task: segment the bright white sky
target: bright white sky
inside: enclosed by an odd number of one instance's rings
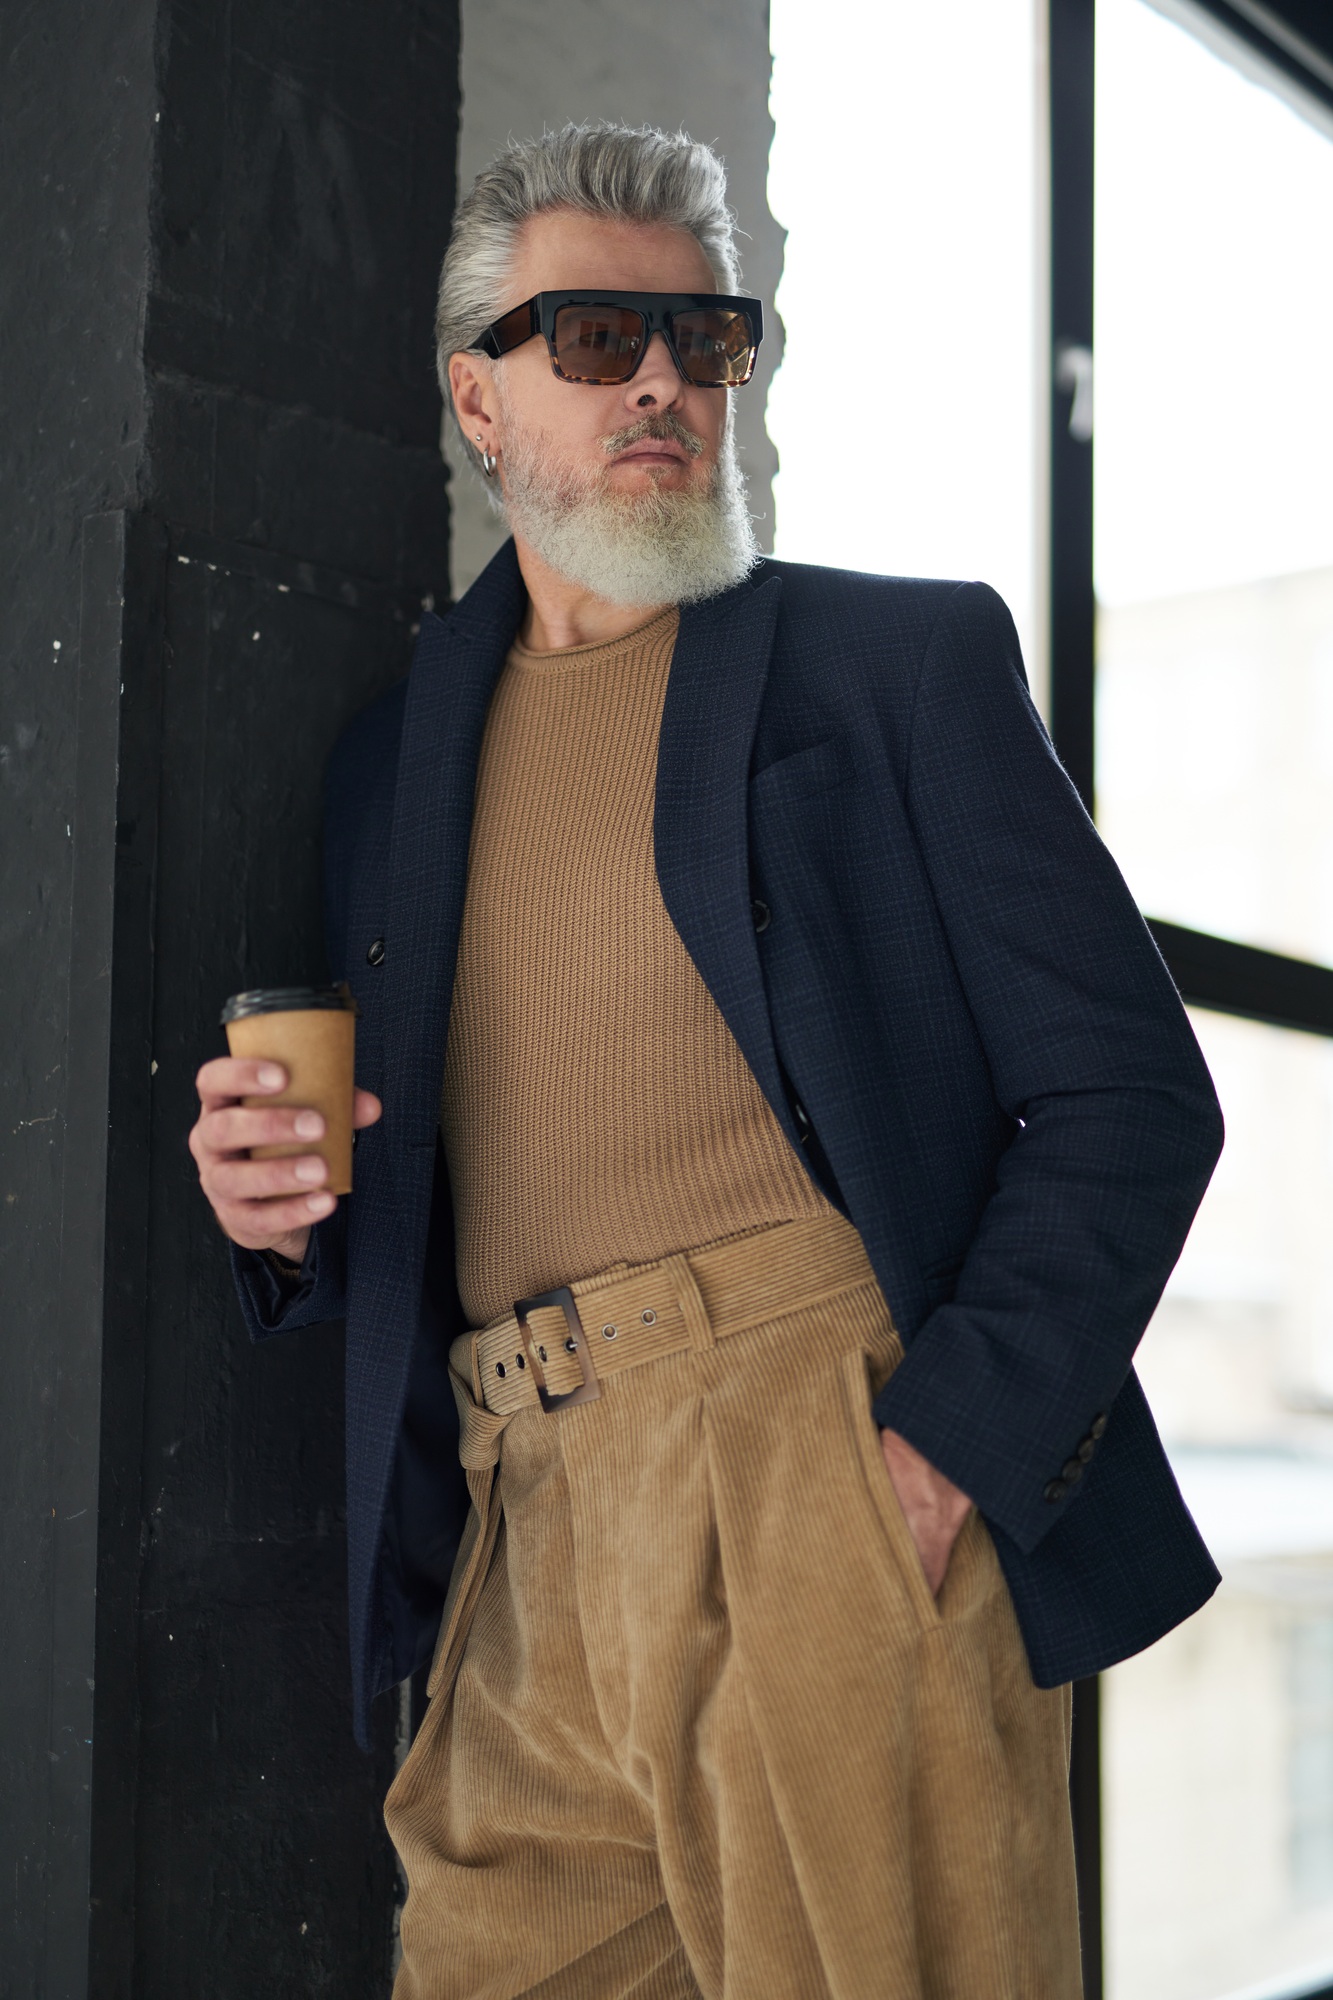
[[[1032,597],[1032,229],[1033,45],[1031,0],[959,0],[924,7],[916,0],[771,0],[774,140],[769,179],[770,207],[789,235],[777,305],[786,328],[786,358],[769,396],[769,428],[782,460],[775,490],[776,553],[789,558],[876,572],[986,578],[1002,591],[1022,625]]]
[[[771,209],[789,233],[778,307],[786,326],[786,357],[770,396],[769,427],[782,459],[776,495],[776,552],[790,558],[878,571],[986,578],[1003,593],[1030,643],[1033,599],[1035,83],[1031,0],[827,0],[771,0],[775,135],[769,183]],[[1333,143],[1139,0],[1098,0],[1097,581],[1104,601],[1124,602],[1333,562]]]

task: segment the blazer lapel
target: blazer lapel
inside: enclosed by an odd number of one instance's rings
[[[655,862],[662,895],[672,921],[792,1144],[801,1145],[781,1080],[752,918],[747,827],[749,765],[782,590],[776,575],[755,587],[744,585],[718,598],[683,610],[666,693],[659,748],[654,825]]]
[[[450,1002],[464,899],[477,765],[490,698],[522,614],[525,596],[512,542],[507,542],[463,599],[446,617],[424,619],[413,659],[405,708],[391,832],[384,994],[384,1129],[405,1214],[415,1208],[428,1181],[412,1156],[426,1150],[433,1160]]]

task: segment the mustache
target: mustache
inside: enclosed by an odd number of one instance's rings
[[[613,456],[647,439],[674,441],[681,447],[689,458],[696,459],[705,451],[704,440],[692,431],[671,411],[651,412],[633,424],[598,439],[606,455]]]

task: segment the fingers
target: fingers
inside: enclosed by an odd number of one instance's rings
[[[195,1152],[225,1153],[259,1145],[316,1140],[324,1136],[325,1122],[320,1113],[308,1108],[283,1106],[249,1108],[229,1103],[220,1108],[202,1112],[193,1130],[200,1140]]]
[[[196,1088],[206,1110],[246,1096],[267,1092],[276,1094],[285,1088],[288,1080],[286,1070],[278,1063],[221,1056],[206,1063],[197,1071]],[[353,1126],[359,1128],[376,1122],[382,1114],[382,1101],[372,1092],[357,1087],[354,1093]]]
[[[303,1251],[309,1227],[332,1211],[337,1204],[334,1196],[325,1193],[295,1198],[213,1203],[215,1215],[225,1234],[242,1247],[254,1249],[276,1248],[290,1256],[295,1246],[291,1239],[299,1240]]]
[[[287,1072],[281,1065],[270,1061],[228,1057],[214,1059],[202,1065],[196,1075],[196,1086],[201,1101],[207,1107],[247,1095],[281,1091],[287,1083]]]
[[[292,1144],[317,1141],[326,1130],[322,1115],[310,1109],[297,1107],[248,1108],[228,1102],[218,1109],[202,1109],[186,1140],[206,1185],[217,1160],[239,1154],[252,1147],[277,1143]]]
[[[209,1155],[200,1171],[201,1185],[225,1233],[243,1247],[266,1248],[326,1217],[336,1206],[336,1197],[321,1185],[329,1177],[325,1161],[318,1154],[258,1160],[235,1154]]]
[[[227,1202],[255,1202],[298,1193],[308,1194],[323,1187],[328,1178],[328,1168],[322,1157],[315,1155],[256,1160],[245,1157],[228,1155],[212,1160],[203,1178],[206,1192],[211,1200]]]
[[[288,1074],[282,1064],[227,1056],[204,1063],[195,1075],[201,1110],[187,1141],[197,1165],[201,1186],[225,1233],[244,1248],[266,1248],[284,1241],[304,1241],[311,1225],[336,1209],[338,1199],[321,1186],[328,1179],[327,1163],[317,1154],[295,1154],[276,1159],[253,1160],[250,1150],[275,1144],[298,1145],[324,1138],[326,1121],[314,1108],[288,1105],[248,1106],[239,1101],[245,1097],[281,1093],[288,1085]],[[379,1121],[383,1103],[372,1091],[355,1090],[352,1125],[359,1129]]]

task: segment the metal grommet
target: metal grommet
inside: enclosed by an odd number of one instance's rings
[[[497,1375],[503,1379],[506,1375],[506,1368],[504,1362],[497,1362],[495,1365]]]
[[[515,1355],[516,1366],[521,1370],[526,1369],[526,1359],[522,1352]]]
[[[578,1350],[577,1341],[571,1336],[564,1341],[565,1352],[576,1353]]]
[[[641,1320],[644,1325],[652,1325],[656,1323],[657,1315],[653,1309],[649,1308],[643,1311],[641,1315]]]
[[[613,1323],[606,1323],[601,1329],[602,1336],[606,1341],[614,1340],[618,1334],[618,1327]]]

